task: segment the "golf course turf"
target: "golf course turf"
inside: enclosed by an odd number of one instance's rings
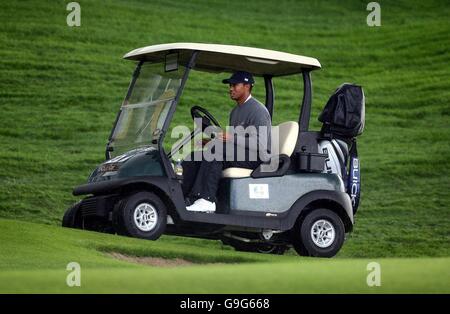
[[[68,1],[30,1],[5,2],[0,11],[0,144],[0,292],[56,292],[247,293],[354,292],[359,293],[414,292],[450,292],[450,99],[449,6],[447,1],[381,1],[381,27],[369,27],[366,22],[368,1],[234,1],[81,1],[81,27],[69,27],[66,22]],[[71,195],[74,186],[85,183],[90,172],[104,160],[105,145],[136,63],[120,59],[127,52],[138,47],[169,42],[197,42],[239,45],[277,50],[318,58],[323,68],[313,72],[313,106],[310,129],[319,130],[318,115],[335,88],[345,81],[363,85],[366,98],[366,129],[358,139],[362,178],[362,197],[354,229],[335,258],[327,260],[298,257],[291,249],[285,256],[239,253],[215,241],[165,236],[154,242],[77,230],[63,229],[60,225],[64,210],[79,199]],[[225,126],[233,105],[221,80],[230,74],[192,73],[172,123],[193,127],[188,111],[192,105],[204,106]],[[302,83],[299,77],[275,79],[276,94],[273,124],[298,119]],[[81,287],[66,286],[67,266],[72,261],[81,265]],[[381,287],[369,287],[366,281],[369,262],[378,262],[381,268]],[[140,263],[139,257],[177,260],[181,263],[157,266]],[[264,101],[263,82],[256,81],[254,96]]]

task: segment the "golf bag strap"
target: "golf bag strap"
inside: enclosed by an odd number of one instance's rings
[[[360,165],[357,148],[357,144],[356,139],[353,139],[351,148],[349,154],[349,170],[347,178],[347,192],[350,196],[353,208],[353,212],[356,213],[359,205],[360,199],[361,186]]]

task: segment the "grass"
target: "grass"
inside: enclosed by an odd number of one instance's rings
[[[67,27],[66,1],[31,1],[2,4],[0,39],[0,208],[2,239],[17,240],[17,260],[10,259],[5,241],[0,241],[0,260],[9,279],[20,278],[24,273],[38,269],[43,271],[33,275],[37,281],[46,268],[49,283],[63,273],[64,260],[52,268],[42,261],[57,260],[64,248],[83,243],[83,233],[57,230],[64,210],[77,199],[71,196],[72,187],[85,182],[88,175],[103,159],[106,141],[135,66],[133,62],[120,60],[125,53],[137,47],[167,42],[198,42],[243,45],[284,51],[318,58],[323,68],[313,73],[314,94],[311,127],[317,130],[320,126],[316,118],[333,90],[344,81],[363,85],[366,96],[366,128],[358,143],[362,169],[362,200],[354,231],[335,260],[328,262],[335,267],[365,262],[367,258],[387,258],[386,265],[406,262],[405,270],[416,265],[434,265],[430,257],[442,257],[436,265],[447,264],[450,253],[450,90],[448,41],[450,8],[446,1],[379,1],[382,11],[382,27],[366,26],[366,1],[317,1],[313,3],[284,0],[257,2],[196,0],[192,1],[79,1],[82,9],[81,27]],[[205,106],[225,125],[232,105],[220,80],[224,75],[201,75],[193,72],[174,120],[174,124],[189,123],[188,110],[194,104]],[[299,77],[275,79],[276,95],[274,123],[297,119],[301,94]],[[159,244],[153,243],[150,247],[183,255],[194,246],[212,250],[211,254],[242,256],[231,251],[220,251],[215,242],[168,238]],[[29,229],[43,230],[35,236],[55,251],[35,250],[27,267],[25,255],[29,238],[7,227],[21,225],[10,220],[40,223]],[[109,261],[95,249],[87,250],[82,244],[77,252],[103,269],[120,265],[136,275],[142,271],[163,276],[170,270],[129,269],[119,262]],[[245,272],[250,263],[238,266],[196,266],[186,272],[187,278],[201,269],[212,271],[217,267],[231,271],[236,267]],[[92,241],[110,243],[110,237],[95,234]],[[261,81],[256,83],[255,95],[263,101]],[[320,270],[317,262],[302,259],[301,263]],[[52,234],[77,236],[56,242]],[[286,266],[289,270],[302,272],[294,266]],[[268,263],[257,266],[262,272]],[[114,237],[115,246],[123,242]],[[175,251],[163,249],[170,244]],[[247,287],[258,287],[256,281]],[[297,260],[285,260],[296,265]],[[353,262],[348,258],[362,258]],[[438,281],[443,278],[430,276]]]
[[[206,244],[198,240],[187,241],[182,239],[166,236],[155,242],[37,224],[10,220],[0,219],[2,250],[0,254],[0,293],[194,293],[379,293],[450,293],[450,272],[448,266],[450,258],[410,258],[344,259],[322,260],[292,256],[275,256],[235,252],[213,241]],[[116,260],[105,254],[107,252],[119,252],[127,255],[144,257],[181,258],[193,262],[192,266],[166,268],[145,266]],[[78,262],[81,268],[81,287],[67,287],[65,278],[71,273],[65,269],[70,262]],[[365,281],[369,273],[366,266],[371,262],[380,263],[381,273],[381,287],[369,287]],[[198,245],[202,245],[202,251],[198,250]]]

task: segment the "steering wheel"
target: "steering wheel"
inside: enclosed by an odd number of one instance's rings
[[[221,127],[218,121],[205,109],[199,106],[194,106],[190,109],[192,118],[197,126],[190,134],[190,136],[184,137],[168,154],[169,159],[176,153],[185,145],[189,142],[200,132],[205,132],[206,135],[211,137],[211,139],[215,137],[215,132],[221,132]],[[200,123],[195,120],[199,120],[200,118]]]
[[[193,106],[191,109],[191,115],[193,120],[197,123],[196,119],[201,119],[201,125],[196,125],[204,132],[207,127],[213,126],[219,128],[221,128],[220,123],[213,117],[211,113],[210,113],[205,109],[199,106]]]

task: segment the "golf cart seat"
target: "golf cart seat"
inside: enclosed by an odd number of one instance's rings
[[[297,122],[292,121],[288,121],[278,125],[278,132],[273,125],[271,134],[272,136],[271,143],[272,147],[272,151],[274,151],[273,147],[276,145],[279,147],[278,154],[283,154],[289,157],[291,156],[295,148],[299,131],[299,126]],[[253,169],[242,168],[234,167],[223,170],[222,175],[223,178],[239,178],[250,177]]]

